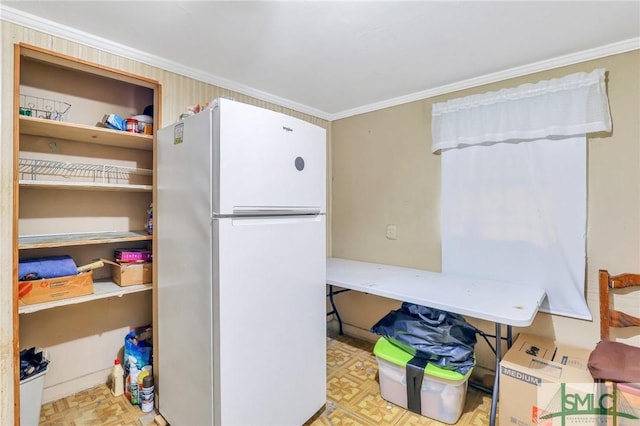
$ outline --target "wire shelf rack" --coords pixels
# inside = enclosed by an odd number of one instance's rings
[[[37,159],[31,159],[19,158],[19,173],[22,180],[36,181],[46,176],[52,176],[61,177],[70,181],[99,183],[106,184],[134,184],[145,183],[140,181],[140,177],[145,181],[149,181],[153,174],[152,170],[99,164],[87,164]]]
[[[19,114],[25,116],[29,116],[37,118],[54,120],[59,121],[66,121],[69,110],[71,105],[65,102],[39,97],[20,94],[20,101]]]

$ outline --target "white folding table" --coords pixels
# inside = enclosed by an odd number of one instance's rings
[[[492,394],[490,425],[495,425],[499,386],[499,365],[501,358],[501,325],[507,325],[507,341],[510,346],[512,326],[525,327],[531,325],[545,296],[544,290],[533,287],[527,287],[506,282],[474,278],[410,268],[336,258],[327,258],[326,280],[329,287],[329,296],[333,312],[337,316],[342,333],[342,323],[333,299],[335,295],[345,291],[353,290],[442,310],[488,321],[495,322],[495,376]],[[336,291],[333,286],[343,288]]]

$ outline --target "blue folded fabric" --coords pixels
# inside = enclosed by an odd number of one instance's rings
[[[54,256],[20,260],[18,273],[19,281],[61,277],[61,276],[78,275],[77,267],[71,256],[65,255],[60,256]]]

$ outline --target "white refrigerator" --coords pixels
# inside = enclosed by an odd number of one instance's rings
[[[157,139],[157,199],[154,218],[157,245],[155,259],[158,273],[157,322],[158,395],[159,411],[170,424],[184,426],[209,425],[233,426],[301,425],[326,403],[326,306],[325,302],[326,232],[326,137],[324,129],[293,117],[227,99],[218,99],[212,107],[158,131]]]

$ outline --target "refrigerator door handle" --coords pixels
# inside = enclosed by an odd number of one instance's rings
[[[254,226],[286,226],[295,223],[300,224],[309,223],[313,223],[322,221],[324,216],[320,215],[288,215],[286,216],[261,216],[257,217],[251,216],[237,216],[230,218],[219,218],[219,220],[229,220],[233,227]]]
[[[225,221],[235,227],[240,226],[275,226],[287,226],[287,224],[298,223],[298,224],[318,222],[324,220],[324,214],[317,214],[315,215],[299,215],[271,216],[215,216],[211,218],[211,224],[214,226],[219,226],[214,223],[221,223]]]
[[[245,207],[234,207],[232,215],[222,215],[215,213],[212,215],[217,218],[232,217],[250,217],[273,216],[285,216],[318,215],[322,212],[320,207],[274,207],[252,206]]]

